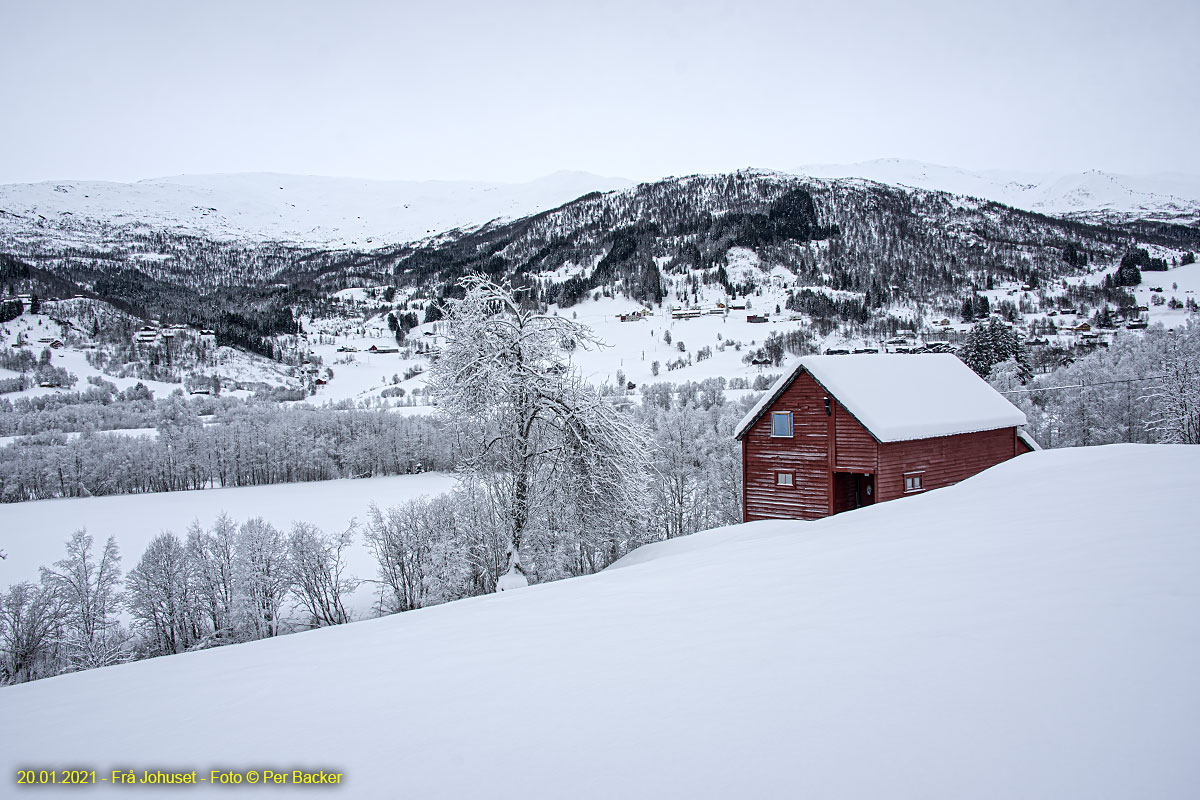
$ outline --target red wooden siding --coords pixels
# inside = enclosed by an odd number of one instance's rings
[[[833,413],[835,424],[835,467],[836,471],[874,473],[877,469],[878,457],[878,442],[844,407],[834,401]]]
[[[771,438],[771,413],[764,413],[745,434],[742,441],[744,470],[743,476],[744,516],[746,520],[774,518],[818,518],[830,514],[829,423],[824,408],[824,398],[830,396],[806,373],[802,373],[771,406],[771,411],[793,411],[793,438]],[[776,487],[774,474],[778,470],[795,470],[795,487]]]
[[[922,492],[951,485],[1030,449],[1018,439],[1016,427],[893,443],[880,443],[807,372],[802,372],[742,437],[743,515],[746,521],[775,518],[814,519],[855,507],[854,474],[874,476],[874,503],[904,497],[904,474],[921,472]],[[793,437],[771,437],[771,411],[793,412]],[[776,486],[776,472],[783,470],[795,472],[795,486]],[[832,415],[825,414],[825,398],[830,399]],[[834,473],[846,474],[839,483]]]
[[[877,473],[875,490],[879,502],[904,496],[904,474],[910,472],[922,472],[922,489],[926,491],[954,484],[1017,455],[1015,428],[1010,427],[996,430],[901,442],[879,444],[879,469]]]

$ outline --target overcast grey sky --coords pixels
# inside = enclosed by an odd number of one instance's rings
[[[0,182],[77,178],[123,180],[187,173],[264,171],[392,179],[526,180],[565,168],[639,179],[752,166],[773,167],[900,157],[973,168],[1200,173],[1200,2],[756,2],[391,2],[65,2],[0,0],[5,40],[0,52]]]

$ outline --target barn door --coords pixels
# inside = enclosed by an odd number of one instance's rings
[[[856,507],[860,507],[873,504],[875,499],[874,475],[866,474],[856,475],[856,495],[857,503]]]

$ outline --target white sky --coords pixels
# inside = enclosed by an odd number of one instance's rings
[[[971,168],[1200,173],[1200,2],[920,2],[538,2],[479,0],[468,2],[69,2],[0,0],[0,182],[64,179],[126,180],[186,173],[266,171],[392,179],[526,180],[566,168],[639,179],[752,166],[783,168],[897,156]]]

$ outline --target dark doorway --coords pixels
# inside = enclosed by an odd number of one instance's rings
[[[834,494],[833,513],[840,513],[873,504],[875,500],[874,475],[859,473],[835,472],[834,477]]]

